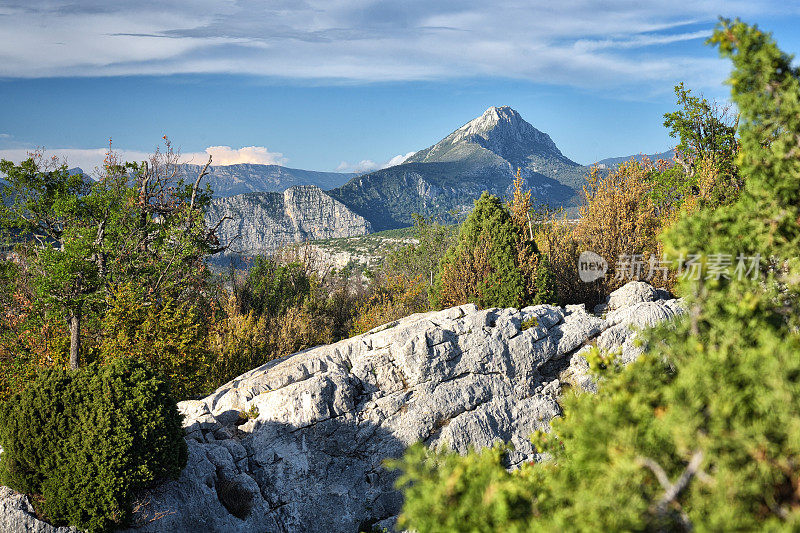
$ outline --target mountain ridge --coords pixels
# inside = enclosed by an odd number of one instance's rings
[[[452,218],[450,212],[467,212],[483,190],[501,196],[510,194],[515,174],[518,168],[538,202],[549,205],[571,207],[577,205],[580,188],[589,169],[565,157],[549,136],[526,121],[509,106],[492,106],[481,115],[464,124],[433,145],[417,152],[402,164],[355,177],[346,184],[330,191],[332,196],[369,220],[377,231],[411,225],[414,212],[429,217]]]
[[[282,192],[292,186],[312,185],[317,186],[324,190],[335,188],[342,185],[358,174],[351,173],[327,172],[298,169],[277,165],[241,163],[230,165],[211,165],[206,180],[211,185],[215,198],[231,197],[240,194],[256,192]],[[188,178],[194,179],[202,169],[202,165],[187,164],[182,165],[184,175]]]
[[[671,160],[674,158],[676,151],[673,149],[660,153],[648,154],[640,153],[626,156],[606,158],[596,162],[597,165],[604,165],[607,167],[613,167],[632,159],[636,161],[640,162],[645,158],[649,159],[652,163],[660,159]]]

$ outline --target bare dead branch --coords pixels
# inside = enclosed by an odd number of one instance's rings
[[[693,525],[677,500],[681,493],[687,488],[694,477],[708,480],[708,476],[700,470],[704,453],[700,450],[696,450],[693,454],[688,464],[675,483],[670,482],[669,478],[661,466],[650,458],[637,457],[637,463],[651,470],[664,490],[664,493],[654,505],[653,509],[657,515],[665,516],[670,505],[674,504],[678,509],[683,527],[687,530],[693,530]]]
[[[224,221],[229,220],[233,220],[233,218],[226,215],[221,218],[214,227],[209,229],[209,235],[216,233],[216,232]]]
[[[208,174],[208,168],[212,161],[212,157],[210,154],[208,161],[198,176],[192,190],[192,193],[190,201],[189,210],[193,209],[196,199],[197,192],[201,179]]]

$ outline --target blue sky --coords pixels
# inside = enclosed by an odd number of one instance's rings
[[[147,0],[141,2],[4,0],[0,5],[0,157],[19,159],[30,149],[41,146],[85,168],[98,164],[109,137],[126,158],[142,159],[166,133],[190,160],[198,163],[212,153],[216,163],[263,162],[316,170],[367,170],[402,160],[405,154],[427,147],[493,105],[510,105],[537,128],[548,133],[567,156],[583,164],[612,156],[665,151],[672,143],[662,126],[662,114],[674,109],[672,86],[679,81],[711,98],[725,99],[728,64],[703,43],[721,15],[740,18],[773,32],[780,46],[787,52],[800,53],[800,2],[576,0],[558,2],[472,1],[279,0],[275,1]]]

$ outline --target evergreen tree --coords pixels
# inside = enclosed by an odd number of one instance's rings
[[[524,305],[526,300],[526,281],[517,264],[517,243],[521,237],[520,230],[514,223],[508,211],[497,197],[485,192],[475,203],[475,208],[461,226],[457,241],[448,251],[443,259],[435,282],[434,305],[449,306],[472,302],[482,307],[519,307]]]

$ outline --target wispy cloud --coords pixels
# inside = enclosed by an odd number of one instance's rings
[[[374,161],[367,159],[361,161],[357,163],[350,163],[343,161],[334,169],[339,172],[343,172],[366,173],[385,168],[401,164],[414,154],[415,152],[410,152],[404,155],[399,154],[382,163],[377,163]]]
[[[710,37],[712,32],[709,30],[702,30],[693,32],[662,35],[654,34],[644,34],[622,39],[586,40],[581,39],[575,42],[574,46],[575,50],[586,52],[605,49],[622,49],[641,48],[651,46],[669,44],[679,42],[703,39]]]
[[[649,83],[676,77],[697,82],[717,82],[722,73],[720,66],[710,71],[706,63],[680,49],[669,49],[669,44],[704,38],[720,13],[747,14],[797,10],[777,1],[709,0],[701,2],[684,0],[635,2],[629,0],[540,2],[461,0],[387,2],[378,0],[280,0],[269,2],[250,0],[174,0],[113,3],[97,0],[82,0],[66,5],[48,0],[10,1],[3,6],[0,28],[4,43],[0,56],[0,76],[13,77],[142,75],[186,73],[236,73],[299,79],[360,82],[431,79],[490,75],[530,79],[542,82],[594,87]],[[654,53],[654,44],[663,48]]]
[[[13,137],[11,134],[5,133],[0,133],[0,139],[9,139]]]

